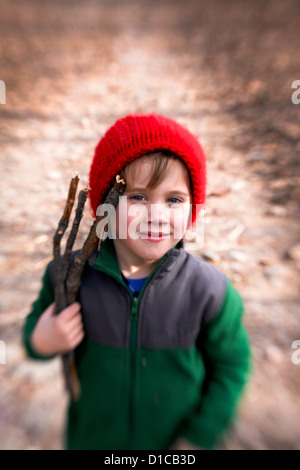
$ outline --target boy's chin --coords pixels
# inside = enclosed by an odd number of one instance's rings
[[[121,252],[131,252],[134,256],[147,261],[157,261],[161,259],[170,249],[176,245],[179,240],[171,238],[172,239],[166,239],[156,242],[157,241],[152,242],[148,240],[137,239],[135,240],[130,239],[124,240],[125,239],[116,240],[120,248]]]
[[[165,240],[157,242],[151,242],[147,240],[148,241],[142,241],[142,245],[140,250],[136,250],[140,252],[140,256],[147,260],[152,260],[159,259],[166,254],[169,249],[176,245],[177,241],[171,240]]]

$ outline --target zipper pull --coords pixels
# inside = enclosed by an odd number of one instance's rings
[[[133,297],[132,302],[131,316],[132,318],[136,318],[138,313],[138,297]]]

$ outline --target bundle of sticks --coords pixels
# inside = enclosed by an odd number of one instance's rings
[[[100,250],[101,244],[101,238],[97,232],[97,226],[105,217],[105,215],[98,216],[93,223],[81,249],[75,257],[71,267],[70,262],[72,250],[75,242],[88,194],[91,189],[87,187],[80,191],[78,197],[78,202],[71,230],[66,243],[64,255],[61,257],[61,241],[68,226],[76,195],[79,179],[77,173],[71,180],[64,210],[53,239],[53,265],[55,308],[55,314],[58,314],[68,306],[75,302],[80,286],[82,273],[85,265],[92,254],[98,242],[98,250]],[[76,370],[73,351],[62,354],[63,372],[67,391],[69,392],[72,400],[77,401],[80,395],[80,385]],[[117,175],[116,180],[103,204],[110,204],[116,208],[119,201],[119,197],[124,193],[126,185],[124,180]]]

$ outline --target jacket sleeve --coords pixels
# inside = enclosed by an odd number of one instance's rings
[[[41,355],[36,352],[33,348],[31,344],[31,337],[34,329],[39,319],[43,312],[47,309],[50,304],[54,302],[54,292],[50,278],[49,271],[50,262],[46,269],[42,279],[42,287],[40,291],[39,296],[35,302],[33,302],[31,309],[31,313],[27,317],[24,323],[22,333],[22,342],[26,352],[29,357],[35,359],[45,360],[52,359],[56,355],[47,356]]]
[[[206,367],[206,376],[201,401],[194,413],[187,421],[184,430],[181,435],[201,448],[212,449],[216,447],[219,440],[228,428],[235,417],[243,390],[248,380],[251,364],[251,351],[248,336],[242,322],[244,308],[242,299],[229,280],[227,280],[227,287],[223,304],[217,316],[209,322],[199,340],[199,347],[202,351]]]

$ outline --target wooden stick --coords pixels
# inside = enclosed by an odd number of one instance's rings
[[[80,191],[78,198],[78,203],[71,231],[67,241],[64,255],[62,263],[62,276],[63,282],[65,282],[67,275],[71,253],[75,242],[79,227],[83,214],[85,203],[87,199],[88,193],[92,189],[88,187]]]
[[[62,269],[61,252],[60,246],[61,240],[68,226],[71,213],[74,203],[78,184],[79,180],[78,174],[76,174],[71,180],[69,187],[68,197],[67,198],[63,214],[59,222],[58,227],[53,238],[53,272],[55,281],[55,285],[54,289],[55,293],[55,313],[57,314],[61,312],[67,306],[66,299],[66,292],[65,294],[63,275]]]
[[[72,249],[74,245],[83,213],[84,208],[90,188],[88,187],[80,191],[78,198],[78,202],[74,219],[71,231],[67,240],[65,251],[62,263],[62,278],[64,285],[66,306],[70,305],[67,299],[65,283],[67,276]],[[63,374],[65,381],[66,388],[70,395],[73,402],[77,400],[80,394],[80,386],[75,365],[74,356],[74,352],[63,354],[62,358],[63,370]]]
[[[85,264],[93,252],[98,241],[100,247],[100,242],[96,231],[98,223],[103,220],[104,216],[97,217],[93,224],[81,250],[75,258],[68,274],[69,261],[72,249],[75,241],[87,196],[91,188],[87,188],[79,193],[78,202],[76,213],[70,235],[67,241],[64,259],[61,264],[60,249],[60,241],[69,223],[62,225],[61,220],[55,237],[55,255],[56,265],[55,276],[60,310],[56,309],[58,313],[67,306],[72,304],[76,299],[78,291],[80,287],[82,273]],[[74,351],[70,351],[62,356],[63,366],[63,374],[65,378],[66,388],[70,394],[72,400],[77,401],[80,395],[81,391],[75,364]],[[121,179],[118,174],[115,182],[103,204],[110,204],[116,207],[119,201],[119,197],[125,192],[125,181]],[[71,182],[73,192],[69,193],[66,205],[68,211],[64,210],[64,215],[61,219],[69,221],[70,214],[72,209],[70,202],[72,196],[74,201],[75,195],[72,180]]]
[[[97,233],[97,224],[106,217],[103,215],[96,218],[84,243],[82,248],[75,258],[69,273],[66,284],[67,290],[67,300],[68,304],[74,302],[80,285],[81,275],[85,264],[93,252],[99,240]],[[124,180],[117,179],[104,202],[104,204],[110,204],[114,207],[116,207],[119,201],[119,197],[125,192],[125,184]]]

